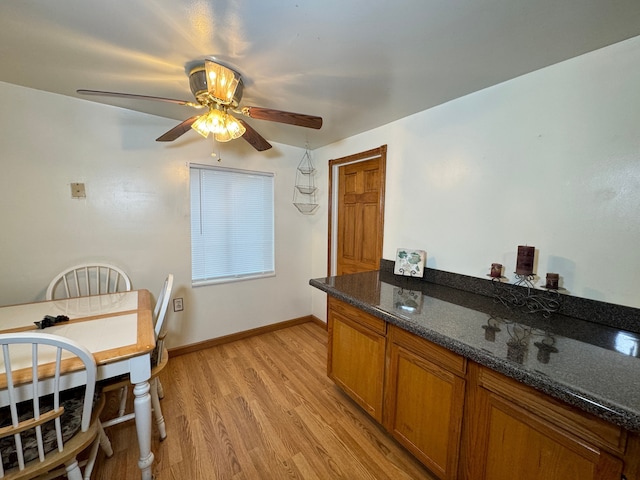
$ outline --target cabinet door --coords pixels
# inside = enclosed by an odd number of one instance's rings
[[[497,374],[489,372],[485,377],[481,376],[486,370],[474,367],[471,372],[474,377],[476,369],[480,371],[480,383],[469,400],[467,438],[465,445],[465,478],[471,480],[597,480],[620,480],[622,472],[622,461],[604,450],[596,443],[605,441],[615,448],[615,429],[601,431],[602,436],[593,436],[591,432],[582,428],[585,422],[592,422],[590,418],[580,419],[572,409],[559,407],[556,403],[515,384],[511,379],[498,379]]]
[[[387,378],[385,421],[385,425],[395,438],[416,456],[421,462],[441,479],[454,479],[456,476],[464,398],[465,380],[397,344],[391,343],[389,354],[389,374]]]
[[[385,337],[367,328],[332,310],[329,310],[329,334],[328,375],[335,382],[378,422],[382,422],[382,410],[383,388],[385,353]]]
[[[487,427],[486,459],[484,479],[499,480],[516,479],[523,480],[620,480],[622,471],[622,462],[568,432],[563,431],[494,394],[488,394]]]

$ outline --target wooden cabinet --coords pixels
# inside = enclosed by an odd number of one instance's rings
[[[620,480],[623,464],[619,458],[624,452],[626,441],[626,432],[622,429],[596,417],[568,406],[515,381],[481,366],[469,364],[470,387],[465,416],[465,446],[460,469],[463,478],[470,480],[579,480]]]
[[[483,480],[640,480],[640,436],[567,404],[461,356],[337,299],[328,297],[328,374],[336,383],[440,479]]]
[[[640,480],[640,433],[628,433],[627,446],[624,458],[624,467],[623,474],[625,479],[630,480]]]
[[[348,394],[378,422],[382,423],[383,388],[385,364],[386,326],[385,322],[343,302],[329,296],[328,309],[328,376]]]
[[[464,401],[466,360],[450,351],[418,337],[390,324],[388,335],[388,368],[385,387],[384,426],[391,434],[433,472],[443,479],[454,479],[457,475],[458,458]]]

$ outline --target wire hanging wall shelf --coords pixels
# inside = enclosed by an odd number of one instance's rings
[[[316,171],[309,152],[308,145],[296,171],[296,181],[294,189],[293,204],[300,212],[306,215],[313,214],[319,205],[316,198],[317,187],[315,185],[315,175]]]

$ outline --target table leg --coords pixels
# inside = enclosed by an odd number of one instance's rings
[[[138,461],[138,465],[141,471],[141,476],[142,480],[152,480],[152,466],[154,459],[154,455],[151,449],[151,423],[152,415],[150,391],[150,386],[148,381],[144,381],[136,384],[133,391],[135,396],[134,401],[135,421],[140,453],[140,457]]]
[[[138,465],[141,471],[141,476],[142,480],[152,480],[152,465],[154,460],[154,456],[151,450],[152,406],[149,381],[151,376],[150,357],[150,353],[130,359],[130,379],[133,385],[135,421],[140,454]]]

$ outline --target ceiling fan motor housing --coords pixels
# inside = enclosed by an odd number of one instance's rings
[[[204,64],[195,67],[190,71],[189,78],[190,88],[194,96],[201,105],[211,105],[212,103],[216,103],[209,93],[208,90],[206,69]],[[243,82],[239,73],[235,72],[239,80],[239,81],[232,101],[228,107],[235,108],[239,105],[243,92]]]

